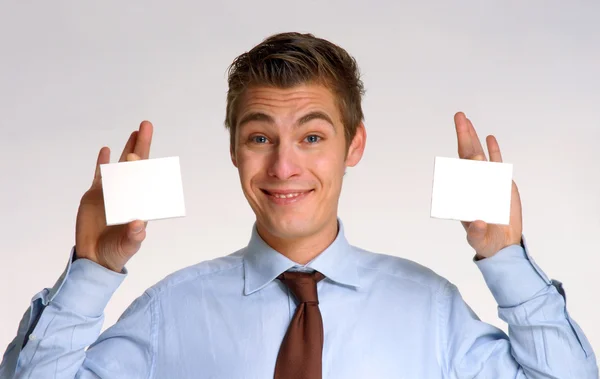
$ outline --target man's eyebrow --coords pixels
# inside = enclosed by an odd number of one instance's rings
[[[270,116],[264,113],[260,112],[252,112],[245,115],[239,122],[238,127],[239,128],[250,122],[263,122],[271,124],[275,123],[274,119]],[[296,122],[296,126],[301,126],[313,120],[318,119],[325,121],[329,124],[335,129],[333,120],[325,113],[321,111],[313,111],[303,116]]]
[[[320,119],[325,121],[328,123],[335,129],[333,120],[325,113],[321,111],[313,111],[302,117],[297,121],[297,125],[299,126],[303,124],[307,123],[315,119]]]
[[[264,113],[260,112],[251,112],[244,116],[240,121],[238,125],[238,128],[240,128],[244,125],[248,123],[253,121],[264,122],[271,124],[275,123],[274,122],[274,119],[270,116]]]

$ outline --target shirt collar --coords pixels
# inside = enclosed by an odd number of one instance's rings
[[[298,264],[272,248],[259,236],[255,222],[253,226],[250,240],[243,257],[244,265],[244,294],[249,295],[263,288],[285,271],[298,268],[316,270],[324,274],[327,278],[340,284],[358,288],[360,284],[355,249],[350,245],[345,237],[343,224],[338,217],[338,233],[334,241],[321,253],[310,262],[303,266]]]

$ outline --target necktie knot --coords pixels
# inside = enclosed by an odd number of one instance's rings
[[[324,275],[317,271],[312,273],[300,272],[284,272],[277,278],[282,281],[290,290],[300,303],[314,304],[318,304],[318,297],[316,284],[325,277]]]

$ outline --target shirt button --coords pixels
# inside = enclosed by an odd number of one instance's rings
[[[33,334],[32,333],[29,337],[29,340],[35,340],[36,338],[37,337]]]

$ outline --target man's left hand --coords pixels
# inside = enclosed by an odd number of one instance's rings
[[[517,186],[513,180],[512,186],[510,218],[509,225],[489,224],[481,220],[470,222],[460,221],[467,232],[467,242],[476,250],[476,259],[489,258],[505,247],[521,243],[522,229],[522,213],[521,202]],[[482,161],[488,161],[477,134],[471,122],[462,112],[457,112],[454,117],[458,142],[458,158]],[[490,162],[502,162],[502,157],[498,143],[494,135],[489,135],[486,139]]]

